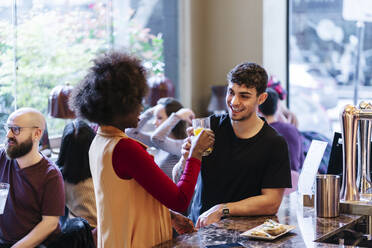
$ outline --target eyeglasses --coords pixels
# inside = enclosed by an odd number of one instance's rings
[[[14,135],[19,135],[21,131],[21,129],[26,128],[40,128],[36,126],[28,127],[23,127],[12,125],[14,126],[6,124],[5,123],[4,128],[7,134],[8,133],[10,129]]]

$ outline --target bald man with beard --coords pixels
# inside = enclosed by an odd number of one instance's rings
[[[10,115],[7,122],[4,126],[7,132],[7,140],[4,148],[0,149],[0,182],[11,184],[5,207],[4,212],[0,217],[0,247],[35,247],[41,244],[46,245],[56,238],[61,230],[59,224],[59,217],[64,214],[65,196],[62,176],[58,168],[38,151],[39,142],[45,129],[45,120],[42,114],[37,110],[30,108],[21,108]]]

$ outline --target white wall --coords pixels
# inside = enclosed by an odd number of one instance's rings
[[[285,75],[285,57],[275,55],[279,52],[285,55],[285,42],[278,42],[271,38],[264,38],[275,34],[266,30],[272,28],[273,22],[285,24],[285,13],[283,22],[278,12],[285,10],[285,5],[278,10],[279,2],[285,2],[285,0],[265,0],[261,1],[251,0],[182,0],[180,6],[180,78],[181,100],[187,107],[191,107],[199,115],[205,115],[210,96],[210,85],[226,85],[226,75],[231,68],[244,61],[250,61],[266,66],[275,74],[279,76]],[[276,12],[276,18],[263,18],[264,13],[271,13]],[[275,27],[278,33],[283,32],[281,39],[285,36],[285,30],[280,31],[279,27]]]
[[[263,65],[269,74],[274,75],[282,82],[282,86],[286,88],[286,56],[287,52],[286,45],[286,39],[287,41],[286,32],[287,29],[286,24],[286,0],[263,0],[263,48]]]

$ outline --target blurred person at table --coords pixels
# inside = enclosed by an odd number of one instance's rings
[[[270,78],[268,82],[267,88],[270,88],[276,91],[278,95],[280,101],[278,101],[278,105],[276,115],[277,120],[281,122],[288,123],[293,125],[297,128],[299,123],[297,118],[295,114],[288,109],[284,102],[284,99],[285,101],[287,95],[287,91],[281,86],[281,82],[274,76],[270,76]]]
[[[5,149],[0,148],[0,182],[10,184],[9,191],[5,207],[4,212],[0,217],[0,247],[27,248],[35,247],[41,244],[46,245],[56,239],[61,231],[59,223],[59,217],[64,215],[65,196],[62,176],[57,166],[51,161],[38,151],[39,143],[45,129],[45,120],[42,114],[37,110],[30,108],[21,108],[12,113],[9,117],[5,125],[7,135],[7,139]]]
[[[64,181],[66,198],[66,205],[69,210],[69,218],[77,217],[81,217],[88,221],[91,227],[95,228],[97,224],[96,203],[95,199],[93,182],[90,170],[89,161],[89,148],[95,136],[94,130],[83,120],[76,119],[66,125],[63,132],[59,155],[56,163],[61,169]]]
[[[158,100],[157,105],[147,110],[142,114],[140,116],[140,120],[136,128],[128,128],[125,132],[130,137],[138,140],[149,146],[152,146],[158,149],[155,155],[155,161],[168,177],[172,179],[172,170],[174,166],[179,160],[181,156],[181,150],[184,140],[187,136],[186,131],[187,124],[191,124],[192,117],[194,119],[194,114],[192,110],[183,107],[181,103],[175,99],[170,97],[162,98]],[[154,119],[153,125],[157,128],[152,132],[145,132],[143,129],[147,122]]]
[[[172,238],[172,224],[179,232],[184,230],[183,224],[189,224],[188,219],[168,210],[183,211],[187,208],[191,199],[200,169],[202,153],[214,143],[214,134],[210,131],[204,131],[193,140],[183,176],[177,185],[155,164],[153,157],[147,151],[145,145],[127,136],[124,130],[128,128],[133,128],[137,126],[142,108],[142,101],[147,91],[146,76],[145,70],[138,59],[124,53],[116,51],[111,51],[95,59],[85,78],[73,90],[71,98],[71,105],[77,115],[99,124],[99,128],[90,148],[89,157],[97,205],[97,211],[98,247],[151,247]]]
[[[266,91],[268,96],[264,103],[259,105],[259,109],[260,113],[264,116],[268,124],[276,130],[279,134],[283,136],[287,143],[289,152],[291,169],[298,172],[301,170],[304,159],[304,153],[302,147],[302,141],[300,133],[294,125],[287,123],[279,121],[277,116],[279,96],[274,89],[268,88]]]
[[[230,71],[227,77],[228,84],[227,88],[226,99],[228,114],[214,115],[210,117],[212,131],[215,133],[215,141],[212,152],[209,156],[203,157],[201,170],[197,185],[194,199],[192,203],[190,215],[197,227],[202,227],[218,221],[223,217],[236,216],[274,215],[280,206],[285,188],[291,188],[291,182],[290,165],[286,141],[262,118],[257,115],[258,106],[266,100],[267,75],[265,69],[254,63],[246,62],[238,65]],[[182,158],[173,171],[183,167],[184,158]],[[190,144],[185,144],[183,148],[183,154],[187,155]]]
[[[312,131],[301,131],[298,129],[299,125],[298,119],[294,113],[287,108],[285,104],[285,100],[287,96],[287,91],[281,86],[281,82],[274,76],[271,76],[268,82],[268,88],[274,89],[277,93],[279,97],[278,105],[277,110],[275,116],[278,122],[281,122],[291,124],[297,128],[300,133],[301,137],[302,149],[303,154],[302,157],[305,157],[311,144],[312,140],[319,140],[327,142],[328,144],[319,166],[318,172],[322,174],[326,174],[329,161],[331,149],[331,142],[328,137],[318,132]]]

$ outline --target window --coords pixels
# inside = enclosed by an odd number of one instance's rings
[[[15,108],[24,107],[33,107],[40,110],[47,118],[49,135],[61,134],[66,121],[48,116],[48,98],[51,91],[55,86],[67,84],[74,85],[82,79],[96,54],[111,48],[119,48],[126,47],[143,60],[144,64],[151,71],[150,75],[164,74],[171,79],[176,87],[178,79],[177,62],[178,57],[177,30],[177,1],[170,1],[162,0],[154,1],[144,0],[140,1],[98,0],[10,0],[0,2],[0,122],[4,123],[7,117]],[[0,144],[4,137],[4,131],[0,131]]]
[[[289,107],[299,118],[299,130],[304,131],[316,131],[332,139],[334,131],[341,132],[339,117],[341,112],[346,104],[353,104],[355,67],[358,44],[357,27],[355,21],[348,21],[343,18],[343,0],[289,0],[289,94]],[[364,45],[361,55],[361,73],[359,79],[359,95],[357,102],[364,100],[371,101],[372,85],[372,23],[365,23],[364,38]]]

